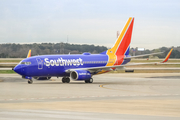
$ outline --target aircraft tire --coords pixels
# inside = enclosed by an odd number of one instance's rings
[[[91,77],[89,80],[85,80],[85,83],[93,83],[93,79]]]
[[[89,83],[89,80],[85,80],[85,83]]]
[[[28,84],[32,84],[33,82],[33,80],[29,79],[28,82]]]
[[[65,83],[66,81],[65,77],[62,78],[62,83]]]
[[[70,78],[66,78],[66,83],[70,83]]]
[[[67,77],[63,77],[62,80],[63,83],[69,83],[70,82],[70,78],[69,77],[65,78]]]
[[[93,78],[90,78],[89,83],[93,83]]]

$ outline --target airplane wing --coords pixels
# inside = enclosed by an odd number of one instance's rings
[[[162,52],[157,52],[159,53],[154,53],[141,55],[133,56],[123,58],[125,59],[129,59],[141,57],[146,56],[154,55],[164,53]]]
[[[167,62],[171,54],[173,49],[171,49],[165,58],[162,62],[157,62],[143,63],[131,63],[123,65],[110,66],[106,66],[94,67],[84,68],[70,69],[66,70],[67,73],[69,73],[75,70],[89,70],[91,72],[95,72],[101,70],[114,70],[111,68],[118,68],[122,69],[126,66],[130,66],[141,65],[146,65],[153,64],[151,65],[155,64],[153,65],[162,64],[166,62]],[[158,54],[160,53],[156,53],[154,54]],[[148,54],[144,54],[147,56]],[[153,55],[151,54],[149,54],[149,55]],[[140,55],[141,57],[143,56],[141,55]],[[128,59],[130,59],[129,57]]]

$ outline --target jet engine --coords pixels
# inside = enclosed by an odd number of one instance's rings
[[[72,71],[70,74],[71,79],[76,80],[89,80],[91,77],[91,73],[89,71],[85,70],[74,70],[76,71]]]
[[[34,79],[39,80],[48,80],[52,77],[33,77]]]

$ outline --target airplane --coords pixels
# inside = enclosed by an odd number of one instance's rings
[[[133,65],[152,64],[158,64],[160,63],[155,62],[151,63],[137,63],[127,64],[133,58],[158,54],[160,54],[163,52],[157,53],[147,54],[136,56],[130,56],[129,54],[132,32],[133,28],[134,18],[130,17],[124,27],[121,33],[117,39],[113,47],[99,54],[93,54],[86,52],[82,54],[72,55],[73,54],[65,55],[46,55],[32,56],[31,58],[31,49],[29,52],[26,59],[22,60],[19,64],[14,67],[14,71],[22,76],[22,78],[28,79],[28,83],[32,85],[33,81],[32,78],[39,80],[48,80],[52,77],[62,77],[62,83],[69,83],[71,78],[71,80],[80,81],[85,81],[85,83],[93,83],[93,79],[92,76],[104,73],[106,73],[113,70],[124,70],[126,65],[127,66]],[[173,49],[171,49],[165,59],[159,64],[166,62],[167,62],[171,54],[172,50]]]

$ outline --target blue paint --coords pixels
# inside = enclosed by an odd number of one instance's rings
[[[23,61],[22,59],[22,63],[30,62],[32,63],[28,65],[24,64],[18,64],[14,69],[14,71],[23,76],[38,77],[58,76],[61,77],[66,76],[70,76],[70,74],[65,72],[66,70],[71,69],[85,68],[102,66],[106,66],[108,60],[108,56],[104,54],[94,54],[90,55],[48,55],[36,56],[24,59]],[[62,66],[46,66],[45,63],[45,58],[48,58],[49,62],[51,60],[58,60],[58,58],[67,59],[77,59],[81,58],[83,63],[83,65],[76,66],[72,65],[71,66],[66,65]]]

